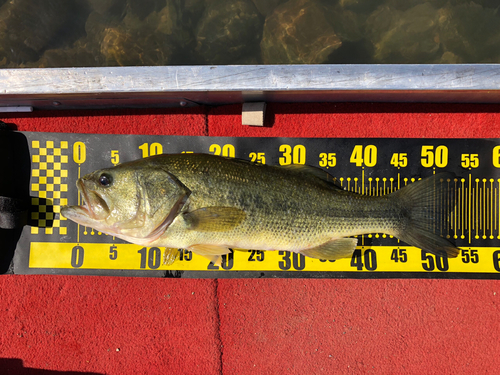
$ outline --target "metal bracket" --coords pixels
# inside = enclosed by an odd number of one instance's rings
[[[19,112],[23,113],[27,112],[25,113],[33,112],[33,107],[31,106],[0,106],[0,113],[19,113]]]

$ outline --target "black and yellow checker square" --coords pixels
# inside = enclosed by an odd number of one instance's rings
[[[46,141],[45,145],[39,141],[32,141],[32,161],[33,165],[32,172],[32,180],[31,189],[34,195],[38,195],[38,198],[33,198],[32,203],[32,211],[31,220],[32,224],[31,233],[36,234],[43,230],[45,234],[59,234],[63,235],[67,234],[67,229],[64,223],[65,219],[59,215],[61,206],[66,205],[67,201],[66,194],[68,190],[68,186],[63,179],[68,177],[68,170],[64,167],[68,162],[69,158],[66,154],[68,151],[68,141],[57,142],[51,141]]]

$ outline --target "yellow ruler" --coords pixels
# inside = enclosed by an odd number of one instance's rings
[[[86,269],[103,270],[154,270],[177,271],[267,271],[356,272],[448,272],[471,273],[488,273],[495,274],[500,272],[500,250],[487,247],[464,248],[459,257],[451,259],[434,255],[413,247],[401,246],[390,246],[358,247],[353,257],[334,261],[328,261],[309,258],[299,254],[282,251],[235,250],[233,254],[224,257],[221,265],[215,265],[203,257],[182,249],[178,249],[179,257],[173,265],[168,266],[163,264],[163,248],[148,248],[130,244],[121,244],[115,245],[92,243],[81,244],[61,243],[32,243],[29,262],[31,267],[38,268]]]

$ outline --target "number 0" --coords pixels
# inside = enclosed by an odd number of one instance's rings
[[[84,257],[84,248],[80,246],[76,246],[72,248],[71,261],[71,266],[75,268],[79,268],[83,265]]]
[[[73,159],[77,164],[81,164],[85,162],[86,160],[86,147],[85,143],[81,142],[75,142],[73,146]]]

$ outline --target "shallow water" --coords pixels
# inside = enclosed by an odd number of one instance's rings
[[[500,19],[498,13],[499,4],[496,0],[357,0],[94,0],[0,0],[0,68],[43,67],[195,65],[214,64],[343,64],[415,63],[422,64],[456,63],[495,63],[500,61]]]

